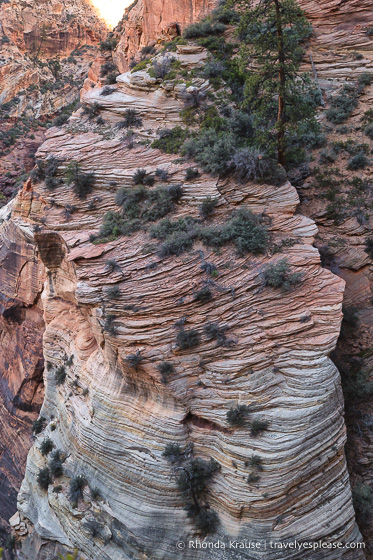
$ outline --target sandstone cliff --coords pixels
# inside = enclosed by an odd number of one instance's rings
[[[155,43],[159,40],[169,40],[180,34],[185,27],[207,15],[217,5],[217,0],[182,0],[178,2],[169,2],[165,0],[137,0],[127,9],[122,20],[118,25],[117,29],[120,34],[120,40],[114,55],[114,59],[121,73],[128,70],[129,61],[135,56],[141,48]]]
[[[47,366],[45,400],[41,412],[48,422],[29,455],[26,474],[19,496],[20,521],[27,524],[30,532],[22,549],[29,560],[48,554],[48,539],[78,549],[92,559],[175,558],[176,541],[190,539],[196,529],[186,515],[171,469],[162,455],[166,445],[175,441],[182,447],[193,442],[196,457],[215,459],[221,467],[209,491],[209,503],[219,516],[218,538],[228,535],[243,539],[284,541],[294,535],[301,539],[358,540],[344,453],[345,434],[342,397],[338,372],[328,356],[335,346],[339,332],[344,282],[320,266],[319,252],[312,246],[317,230],[312,221],[294,213],[299,199],[290,182],[278,187],[250,184],[242,185],[204,175],[192,181],[185,181],[186,162],[146,146],[159,128],[178,125],[181,102],[174,91],[146,83],[147,76],[142,73],[120,75],[116,91],[102,97],[100,88],[92,89],[83,100],[99,110],[106,124],[98,125],[78,111],[64,129],[51,129],[37,156],[44,159],[52,155],[66,166],[71,161],[79,162],[85,172],[95,172],[95,188],[86,201],[78,202],[70,188],[60,187],[51,194],[42,182],[33,185],[34,196],[18,195],[10,219],[28,228],[37,223],[42,228],[33,236],[47,275],[42,297],[46,327],[43,350]],[[285,245],[290,263],[302,276],[302,282],[294,291],[286,293],[263,287],[265,263],[278,261],[281,255],[239,257],[231,246],[214,253],[202,245],[179,257],[160,259],[146,231],[95,245],[88,240],[97,230],[104,211],[115,210],[114,195],[119,187],[131,188],[132,176],[140,165],[150,172],[158,168],[169,171],[169,184],[183,184],[184,194],[172,218],[198,215],[198,203],[208,195],[219,200],[214,221],[221,222],[242,205],[266,216],[273,244]],[[38,449],[47,436],[66,457],[63,475],[45,492],[35,479],[47,462]],[[268,420],[270,429],[259,438],[253,438],[247,430],[230,428],[226,420],[226,412],[235,404],[253,405],[253,417]],[[130,149],[115,125],[129,107],[139,111],[143,120],[135,148]],[[212,262],[219,276],[212,283],[213,301],[197,304],[194,295],[206,279],[202,264]],[[201,344],[186,351],[176,345],[176,322],[181,320],[186,329],[197,329]],[[231,343],[220,345],[204,334],[207,322],[225,325]],[[70,480],[81,474],[87,481],[82,500],[73,506],[68,496]],[[182,47],[178,56],[190,68],[206,56],[202,50]],[[165,360],[174,363],[174,372],[166,385],[162,382],[156,365]],[[260,456],[263,470],[254,482],[248,482],[252,455]],[[187,548],[176,557],[197,558],[201,552]],[[360,552],[345,550],[338,558],[364,558]],[[131,367],[131,359],[138,351],[143,359],[138,367]],[[235,558],[263,557],[253,554],[235,552]],[[66,380],[56,383],[59,367],[66,373]],[[304,553],[288,552],[286,558],[305,558]],[[115,300],[110,297],[109,287],[120,289]],[[230,557],[223,551],[214,551],[214,558]],[[277,551],[266,552],[266,558],[279,558]],[[337,558],[332,550],[321,558]],[[75,208],[66,218],[65,208]]]
[[[22,180],[34,166],[34,154],[43,141],[48,118],[76,100],[90,63],[95,58],[98,48],[98,41],[106,35],[106,28],[89,4],[72,0],[62,3],[51,0],[46,2],[13,2],[0,2],[0,205],[4,204],[22,184]],[[1,527],[16,510],[16,497],[24,472],[26,457],[31,444],[30,434],[32,420],[36,419],[43,399],[43,365],[42,336],[44,328],[43,312],[40,297],[44,280],[30,230],[20,228],[12,222],[6,222],[1,243],[1,339],[0,424],[3,428],[0,457],[1,484],[0,495],[0,511]],[[7,218],[7,210],[2,209],[1,221]]]
[[[33,166],[31,159],[37,148],[43,140],[43,133],[49,118],[76,101],[90,65],[98,53],[98,42],[106,36],[107,29],[89,3],[72,0],[62,3],[52,0],[40,3],[14,1],[0,3],[0,119],[0,190],[4,197],[0,197],[2,203],[11,197],[20,185],[20,177],[25,176]]]
[[[44,343],[46,394],[42,412],[48,423],[30,453],[26,475],[19,498],[20,516],[12,520],[16,529],[24,534],[26,524],[30,532],[23,546],[26,559],[49,559],[57,543],[81,549],[88,558],[175,558],[175,542],[193,534],[171,471],[162,454],[167,443],[193,443],[197,457],[215,458],[222,467],[210,490],[210,506],[218,512],[221,524],[217,535],[281,541],[290,537],[358,541],[344,455],[345,432],[339,374],[328,356],[335,347],[340,327],[344,283],[335,273],[347,280],[347,304],[361,303],[362,342],[353,342],[357,354],[369,348],[371,269],[364,247],[369,226],[348,215],[337,227],[315,185],[301,183],[301,214],[294,213],[299,200],[290,182],[279,188],[248,184],[244,186],[202,175],[192,182],[185,182],[185,162],[146,147],[158,128],[178,125],[180,105],[176,92],[162,88],[143,73],[120,75],[115,93],[102,97],[99,87],[85,94],[87,104],[99,103],[104,125],[96,125],[78,112],[64,129],[51,129],[38,157],[45,159],[52,154],[64,160],[59,171],[71,161],[79,161],[84,171],[96,173],[96,189],[83,203],[64,185],[51,194],[41,182],[19,194],[3,231],[12,224],[17,238],[23,233],[35,249],[39,277],[46,276],[41,302],[46,328]],[[266,263],[280,258],[274,253],[266,257],[239,258],[231,247],[216,254],[197,244],[189,254],[164,260],[158,258],[155,245],[146,232],[96,245],[89,242],[89,236],[96,233],[105,211],[115,210],[114,193],[122,186],[130,188],[132,175],[140,165],[151,172],[160,167],[169,171],[171,185],[183,183],[184,194],[174,216],[198,215],[198,203],[208,195],[219,198],[215,221],[223,221],[235,207],[246,206],[270,219],[271,237],[276,244],[292,239],[286,254],[295,270],[301,271],[303,283],[288,295],[263,287],[262,274]],[[367,1],[323,3],[300,2],[314,22],[313,57],[325,97],[347,77],[356,78],[371,67],[371,41],[363,21],[372,11]],[[122,39],[114,56],[122,70],[138,48],[153,41],[172,24],[172,13],[164,28],[142,31],[145,4],[139,2],[127,16],[134,33]],[[38,447],[47,436],[66,456],[64,476],[45,492],[36,483],[37,473],[47,464]],[[254,440],[244,429],[233,430],[226,424],[226,411],[235,404],[254,404],[253,417],[269,420],[269,431]],[[135,108],[142,114],[143,124],[133,150],[115,127],[127,108]],[[206,278],[202,258],[216,265],[219,275],[214,282],[214,301],[201,306],[193,297]],[[198,349],[180,350],[176,344],[176,322],[185,318],[185,328],[195,328],[202,336]],[[226,325],[234,345],[217,347],[203,332],[207,321]],[[82,473],[89,483],[77,508],[68,499],[69,480]],[[359,440],[356,445],[367,456],[354,458],[359,465],[358,480],[371,481],[370,449]],[[258,482],[248,484],[249,467],[245,466],[253,454],[262,457],[264,469]],[[174,362],[175,371],[168,385],[163,384],[156,366],[165,359]],[[363,558],[361,551],[327,552],[314,558]],[[334,274],[322,267],[314,242],[322,249],[328,242],[328,253],[323,252],[323,262]],[[56,386],[56,370],[64,366],[67,376],[64,383]],[[138,351],[143,359],[136,370],[127,359]],[[199,558],[201,553],[186,549],[176,557]],[[360,105],[351,124],[359,126],[362,111],[367,107]],[[191,68],[203,52],[183,59]],[[117,300],[108,297],[112,286],[119,288]],[[285,558],[311,558],[310,554],[293,554]],[[371,95],[368,87],[361,102],[368,103]],[[12,272],[13,293],[18,277]],[[214,551],[214,557],[229,557]]]

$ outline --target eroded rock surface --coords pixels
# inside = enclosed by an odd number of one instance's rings
[[[40,303],[40,295],[44,281],[43,268],[38,258],[30,227],[19,226],[14,220],[5,220],[1,228],[1,242],[0,261],[1,265],[0,340],[1,347],[0,360],[0,384],[1,404],[0,411],[1,441],[0,464],[1,479],[0,490],[0,533],[4,531],[8,519],[16,510],[16,497],[24,472],[27,454],[31,445],[31,421],[37,418],[43,399],[43,363],[42,336],[44,328],[43,313]],[[9,209],[2,209],[2,219],[6,218]]]
[[[85,201],[79,201],[66,185],[49,192],[42,183],[34,184],[31,204],[26,213],[19,196],[12,214],[12,222],[41,226],[34,238],[47,276],[42,296],[45,323],[44,347],[46,392],[42,412],[48,424],[29,454],[26,474],[19,496],[20,519],[30,530],[23,550],[28,560],[36,559],[29,539],[50,540],[79,549],[94,560],[200,558],[201,551],[190,549],[175,553],[175,545],[196,535],[169,467],[162,454],[167,443],[193,444],[196,456],[217,461],[221,467],[209,490],[209,503],[221,518],[216,538],[228,535],[241,540],[304,540],[359,541],[344,453],[345,431],[339,373],[328,356],[335,347],[340,327],[344,281],[320,266],[320,256],[313,243],[317,230],[313,221],[295,213],[299,198],[290,182],[279,188],[255,184],[241,185],[202,174],[191,182],[185,181],[185,169],[191,164],[144,145],[156,137],[156,129],[178,125],[180,102],[176,91],[159,88],[143,91],[128,74],[119,78],[116,93],[103,97],[97,87],[83,97],[91,106],[99,98],[106,125],[99,126],[77,112],[64,129],[51,129],[38,155],[44,159],[53,155],[67,163],[77,160],[84,171],[95,172],[95,188]],[[198,204],[208,195],[219,199],[213,224],[226,220],[234,209],[244,206],[265,215],[273,246],[285,241],[287,259],[303,279],[291,293],[264,287],[263,268],[285,256],[274,251],[265,256],[238,256],[231,245],[215,253],[198,243],[183,255],[160,259],[156,242],[144,231],[95,245],[88,238],[98,231],[104,212],[117,209],[113,197],[119,187],[132,188],[132,176],[140,165],[150,173],[158,167],[169,171],[169,184],[183,184],[184,193],[172,218],[188,215],[198,218]],[[63,474],[44,492],[36,481],[38,471],[47,464],[38,447],[47,435],[66,456]],[[268,420],[269,430],[255,439],[244,429],[232,429],[225,420],[228,409],[237,404],[254,405],[252,417]],[[129,149],[121,131],[114,127],[127,108],[135,108],[144,119],[134,149]],[[195,302],[195,293],[209,278],[201,268],[205,261],[215,264],[219,275],[210,282],[214,300],[204,304]],[[287,551],[286,558],[363,559],[362,551],[328,551],[317,554]],[[177,321],[183,320],[185,329],[197,329],[201,344],[185,351],[176,346]],[[265,555],[245,552],[213,550],[213,558],[283,558],[283,552],[266,551]],[[227,327],[228,345],[219,345],[205,334],[204,328],[209,321]],[[88,482],[78,503],[73,505],[68,498],[70,478],[82,474]],[[249,484],[247,460],[258,454],[264,462],[260,480]],[[162,361],[171,361],[176,369],[167,384],[163,384],[156,366]],[[127,359],[139,352],[143,359],[136,370]],[[56,385],[56,369],[64,367],[66,380]],[[121,291],[116,300],[109,297],[108,288],[115,286]],[[89,488],[99,488],[100,501]],[[92,520],[97,524],[94,537],[90,528]]]

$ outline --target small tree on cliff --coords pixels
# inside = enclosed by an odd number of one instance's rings
[[[315,135],[317,127],[314,115],[315,102],[310,81],[307,77],[300,74],[300,64],[304,53],[303,44],[311,33],[311,27],[303,12],[294,0],[261,0],[257,2],[250,0],[238,0],[241,16],[238,28],[239,37],[243,43],[240,55],[241,67],[250,69],[244,92],[246,108],[252,112],[256,124],[257,142],[266,146],[271,145],[273,152],[277,152],[278,163],[286,165],[288,152],[292,143],[295,147],[299,142],[299,136],[309,136],[310,127]]]

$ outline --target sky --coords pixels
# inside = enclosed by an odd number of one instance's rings
[[[102,16],[105,20],[110,26],[115,26],[119,21],[122,18],[125,8],[131,4],[132,0],[91,0],[94,5],[98,8]]]

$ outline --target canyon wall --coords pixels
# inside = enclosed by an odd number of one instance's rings
[[[185,171],[191,164],[147,146],[160,126],[169,128],[181,123],[179,112],[183,105],[176,92],[151,81],[145,72],[121,74],[116,91],[102,97],[100,88],[91,89],[83,98],[92,108],[99,102],[103,125],[77,112],[64,129],[51,129],[37,156],[43,160],[52,155],[64,163],[78,161],[85,172],[95,173],[95,188],[85,201],[77,201],[71,188],[62,185],[51,194],[42,182],[34,182],[31,204],[20,195],[13,206],[12,220],[41,226],[33,236],[48,277],[42,295],[45,324],[44,347],[46,392],[42,412],[47,425],[29,454],[26,474],[18,499],[19,518],[12,523],[29,531],[22,550],[28,560],[48,558],[50,541],[79,550],[92,559],[198,558],[201,552],[190,548],[175,553],[177,542],[193,538],[195,531],[163,453],[167,444],[193,445],[196,458],[214,459],[221,467],[209,489],[209,503],[221,520],[215,538],[283,542],[296,535],[298,540],[359,541],[344,454],[345,432],[339,373],[329,358],[339,335],[344,282],[320,266],[320,255],[312,245],[317,231],[314,222],[295,213],[299,200],[295,188],[288,182],[279,187],[234,182],[204,175],[186,182]],[[197,243],[191,252],[169,258],[160,258],[155,244],[146,231],[93,245],[103,213],[117,209],[113,198],[118,187],[130,188],[139,163],[150,173],[157,168],[169,171],[169,185],[182,183],[184,193],[173,217],[198,216],[198,205],[207,195],[218,199],[215,221],[222,222],[241,206],[265,215],[273,246],[283,246],[293,269],[301,274],[301,283],[290,293],[264,287],[264,267],[284,257],[273,249],[267,256],[239,256],[231,246],[214,252]],[[66,459],[63,472],[47,490],[40,489],[36,476],[48,464],[39,447],[47,436]],[[251,406],[252,418],[266,420],[270,429],[255,439],[247,429],[232,429],[225,418],[230,407],[238,404]],[[138,110],[143,119],[134,148],[130,148],[116,125],[129,107]],[[363,551],[346,549],[319,553],[287,552],[287,558],[363,559]],[[209,278],[204,263],[212,263],[217,272],[210,284],[214,300],[201,305],[194,296]],[[185,46],[176,55],[188,69],[207,57],[199,47]],[[179,326],[199,332],[199,346],[184,350],[176,343]],[[87,481],[80,500],[73,504],[69,498],[70,481],[79,475]],[[205,333],[208,322],[226,327],[227,339],[221,345]],[[235,552],[235,558],[282,558],[284,553],[272,550],[264,552]],[[173,362],[174,370],[168,383],[163,383],[157,367],[163,361]],[[262,462],[258,478],[252,477],[251,457],[258,455]],[[56,374],[62,366],[67,376],[61,384]],[[224,550],[214,550],[214,558],[229,558]],[[138,354],[142,358],[137,368],[132,359]],[[113,286],[117,289],[114,300],[110,295]],[[67,218],[65,208],[75,207]]]
[[[217,4],[217,0],[181,0],[177,2],[172,2],[165,0],[136,0],[126,11],[124,16],[117,29],[120,34],[120,40],[114,55],[114,60],[121,72],[128,70],[129,61],[136,55],[141,48],[155,43],[159,40],[169,40],[180,34],[185,27],[210,13]]]
[[[91,559],[175,558],[176,541],[193,537],[193,525],[186,516],[171,468],[162,455],[167,443],[193,444],[197,457],[216,459],[221,466],[210,490],[209,502],[221,519],[217,537],[282,541],[290,538],[359,541],[344,454],[345,432],[339,372],[328,357],[335,347],[340,328],[344,281],[321,266],[317,247],[329,246],[334,254],[331,270],[346,279],[348,304],[360,303],[361,328],[366,334],[357,352],[369,346],[371,293],[371,267],[363,246],[370,224],[361,225],[353,215],[337,230],[344,233],[336,243],[335,227],[313,187],[306,182],[301,189],[301,213],[294,213],[299,199],[290,182],[279,188],[249,184],[244,186],[202,175],[192,183],[184,182],[186,164],[145,145],[156,136],[157,128],[178,125],[181,103],[175,92],[166,91],[141,74],[119,76],[116,93],[102,98],[99,87],[88,92],[83,99],[89,104],[100,103],[103,128],[77,112],[63,129],[52,128],[38,154],[42,160],[53,154],[67,162],[79,160],[84,170],[96,173],[95,190],[84,203],[65,185],[51,194],[42,183],[27,184],[13,205],[11,218],[2,224],[4,240],[15,239],[37,271],[34,276],[45,281],[41,299],[39,286],[25,304],[41,333],[40,307],[46,327],[43,346],[46,392],[42,413],[48,423],[29,454],[27,472],[19,497],[19,515],[12,520],[17,533],[25,537],[23,552],[27,560],[49,560],[56,543],[81,550]],[[207,195],[219,198],[216,220],[223,220],[242,205],[267,216],[273,241],[296,240],[285,252],[294,268],[302,273],[302,282],[294,292],[284,294],[263,287],[262,275],[266,263],[278,260],[281,255],[241,258],[230,247],[216,254],[199,245],[189,254],[165,260],[158,258],[154,242],[145,232],[96,245],[89,242],[106,211],[115,210],[114,195],[119,186],[130,187],[132,174],[140,165],[150,172],[160,167],[169,170],[171,184],[184,183],[184,194],[175,216],[198,215],[198,203]],[[323,91],[328,93],[347,77],[353,78],[372,67],[371,41],[362,22],[372,11],[368,2],[300,2],[316,27],[311,49]],[[160,6],[153,18],[141,0],[123,21],[127,31],[113,56],[122,72],[138,48],[179,31],[172,23],[184,24],[207,7],[185,10],[175,19],[173,8]],[[37,473],[47,464],[38,447],[47,435],[66,456],[64,475],[44,492],[36,482]],[[226,412],[236,403],[253,405],[252,417],[269,420],[269,431],[255,440],[243,429],[233,430],[226,423]],[[127,108],[137,108],[144,120],[136,146],[130,150],[115,126]],[[194,294],[207,278],[201,267],[206,260],[217,266],[219,276],[214,282],[214,300],[204,305],[195,303]],[[198,331],[202,339],[197,349],[181,350],[176,346],[177,320]],[[203,333],[207,321],[227,325],[231,346],[218,346]],[[319,554],[287,553],[287,558],[361,559],[363,552],[346,550]],[[68,499],[70,479],[82,473],[88,482],[77,508]],[[259,455],[263,462],[260,482],[248,483],[250,456]],[[172,361],[176,369],[169,384],[163,384],[156,366],[163,360]],[[370,481],[370,454],[365,446],[367,458],[357,479]],[[189,69],[205,54],[180,54]],[[36,404],[39,367],[29,368]],[[189,549],[176,553],[179,558],[198,558],[202,552]],[[136,370],[127,359],[139,351],[144,360]],[[63,366],[67,372],[66,382],[57,386],[55,374]],[[5,318],[25,338],[26,319],[16,324]],[[8,283],[16,294],[19,282],[13,269]],[[114,301],[108,295],[110,287],[118,286],[121,295]],[[265,558],[283,558],[283,553],[266,552]],[[214,553],[216,559],[229,557],[222,551]],[[372,97],[369,88],[365,94],[367,104]],[[28,394],[26,401],[31,407],[35,401]],[[362,109],[355,113],[357,127]],[[262,557],[246,553],[241,558]]]
[[[80,90],[88,71],[98,52],[98,42],[106,36],[107,29],[89,3],[75,0],[69,0],[63,3],[52,0],[41,2],[22,2],[18,0],[0,3],[0,202],[1,206],[14,195],[33,166],[33,156],[38,146],[43,142],[45,129],[51,119],[67,107],[77,102]]]
[[[72,0],[62,3],[50,0],[43,2],[12,1],[0,2],[0,205],[5,205],[22,184],[22,180],[34,166],[34,154],[43,141],[48,118],[76,100],[90,64],[97,55],[98,41],[106,36],[107,30],[89,3]],[[27,454],[31,444],[31,423],[37,418],[43,399],[43,362],[42,337],[44,328],[43,311],[40,296],[44,280],[43,269],[34,244],[32,230],[8,221],[10,208],[3,207],[0,218],[3,223],[0,260],[1,271],[0,318],[0,424],[3,436],[0,446],[0,525],[2,534],[10,516],[16,511],[16,498],[24,472]],[[59,67],[52,64],[58,61]]]

